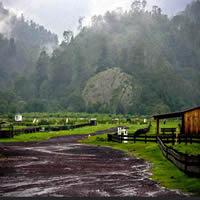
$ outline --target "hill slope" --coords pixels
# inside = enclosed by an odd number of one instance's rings
[[[186,10],[170,19],[165,15],[163,15],[158,7],[154,6],[151,12],[145,10],[145,5],[140,1],[134,1],[130,11],[123,11],[119,9],[112,12],[108,12],[103,16],[96,16],[92,17],[92,25],[89,27],[82,27],[79,34],[74,38],[69,30],[65,32],[66,39],[53,53],[50,58],[45,52],[42,52],[30,77],[24,81],[30,85],[28,92],[33,91],[31,96],[27,96],[21,84],[21,89],[14,91],[18,98],[16,103],[23,101],[23,106],[18,111],[76,111],[141,114],[148,114],[166,112],[179,110],[199,105],[200,93],[200,26],[198,18],[199,14],[194,10],[200,1],[195,1],[186,8]]]

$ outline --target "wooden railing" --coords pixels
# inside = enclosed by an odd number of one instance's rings
[[[200,176],[200,155],[196,156],[190,156],[187,154],[182,153],[177,151],[172,148],[165,145],[160,136],[159,138],[158,136],[157,140],[160,148],[164,156],[173,163],[180,169],[186,173],[193,176]]]
[[[190,156],[186,154],[181,153],[175,150],[171,147],[168,147],[166,144],[172,143],[173,145],[176,143],[180,143],[184,142],[185,144],[190,143],[200,143],[200,137],[198,136],[188,136],[180,134],[177,137],[174,133],[170,134],[162,135],[158,137],[154,136],[147,136],[147,132],[149,131],[150,127],[149,125],[149,127],[145,129],[141,129],[137,130],[134,134],[122,135],[118,135],[117,133],[113,134],[108,134],[108,141],[116,142],[121,143],[124,141],[131,141],[135,143],[136,142],[141,141],[146,143],[149,142],[157,142],[164,156],[173,163],[180,169],[189,175],[195,176],[199,176],[200,178],[200,155],[196,156]],[[140,134],[145,134],[146,135],[142,135]]]
[[[200,143],[200,136],[194,135],[187,136],[187,135],[182,134],[178,134],[178,136],[177,136],[174,134],[169,134],[165,135],[161,135],[159,136],[161,140],[165,143],[172,143],[174,145],[176,143],[180,144],[183,143],[187,144],[190,143],[190,144],[195,143]]]
[[[149,142],[157,142],[156,137],[157,136],[146,136],[148,135],[141,136],[137,136],[133,134],[131,135],[132,134],[124,135],[110,134],[106,135],[108,136],[108,141],[116,142],[121,143],[124,141],[131,141],[135,143],[141,141],[146,143]]]
[[[168,132],[172,133],[172,134],[176,132],[176,128],[161,128],[162,135],[163,134],[168,133]]]
[[[122,135],[124,134],[118,135],[118,133],[112,134],[108,134],[107,136],[107,140],[110,141],[121,143],[124,141],[134,141],[132,142],[140,141],[144,141],[145,143],[150,142],[156,142],[156,136],[147,136],[146,133],[149,132],[151,126],[151,122],[147,128],[140,129],[138,130],[134,133],[130,133],[127,135]],[[143,136],[141,136],[141,134],[146,134]]]

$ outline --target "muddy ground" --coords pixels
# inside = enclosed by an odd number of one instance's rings
[[[0,143],[0,153],[6,156],[0,160],[0,196],[21,197],[49,196],[56,197],[116,197],[134,196],[147,197],[168,197],[185,196],[178,191],[170,190],[160,186],[156,181],[149,179],[150,175],[149,170],[151,165],[141,159],[130,156],[121,151],[105,147],[90,146],[76,142],[81,139],[85,139],[88,135],[71,135],[73,136],[56,137],[48,140],[37,142],[15,143]],[[110,130],[97,132],[93,135],[108,133],[114,131]]]

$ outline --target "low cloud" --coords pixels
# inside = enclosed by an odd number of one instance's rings
[[[10,35],[12,28],[12,20],[14,20],[15,14],[11,11],[9,11],[3,7],[3,6],[0,2],[0,33],[4,35],[4,36],[9,38],[10,36]]]
[[[58,34],[60,38],[62,38],[62,34],[66,29],[70,29],[74,31],[77,30],[78,22],[79,17],[85,16],[88,20],[92,16],[96,14],[103,14],[108,10],[112,10],[118,8],[116,7],[121,7],[125,10],[129,9],[131,4],[133,0],[82,0],[37,0],[2,0],[2,1],[6,7],[13,8],[17,14],[25,13],[24,14],[26,18],[34,20],[35,22],[45,26],[48,29]],[[173,15],[180,11],[184,9],[187,3],[191,2],[193,0],[147,0],[149,10],[153,5],[157,5],[162,8],[163,12],[170,15]]]

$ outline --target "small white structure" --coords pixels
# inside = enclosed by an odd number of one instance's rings
[[[22,115],[18,114],[19,115],[15,115],[15,121],[17,122],[21,122],[22,120]]]
[[[118,127],[118,135],[128,136],[128,131],[126,127]],[[128,143],[128,140],[127,142],[128,137],[124,137],[124,143]]]
[[[118,135],[122,135],[121,134],[122,127],[118,127]]]
[[[124,135],[127,136],[128,136],[128,130],[126,129],[124,129]],[[124,137],[124,143],[128,143],[127,138],[128,140],[128,137]]]
[[[45,132],[45,127],[41,127],[40,133],[41,132]]]
[[[146,124],[147,123],[147,119],[144,119],[144,124]]]

